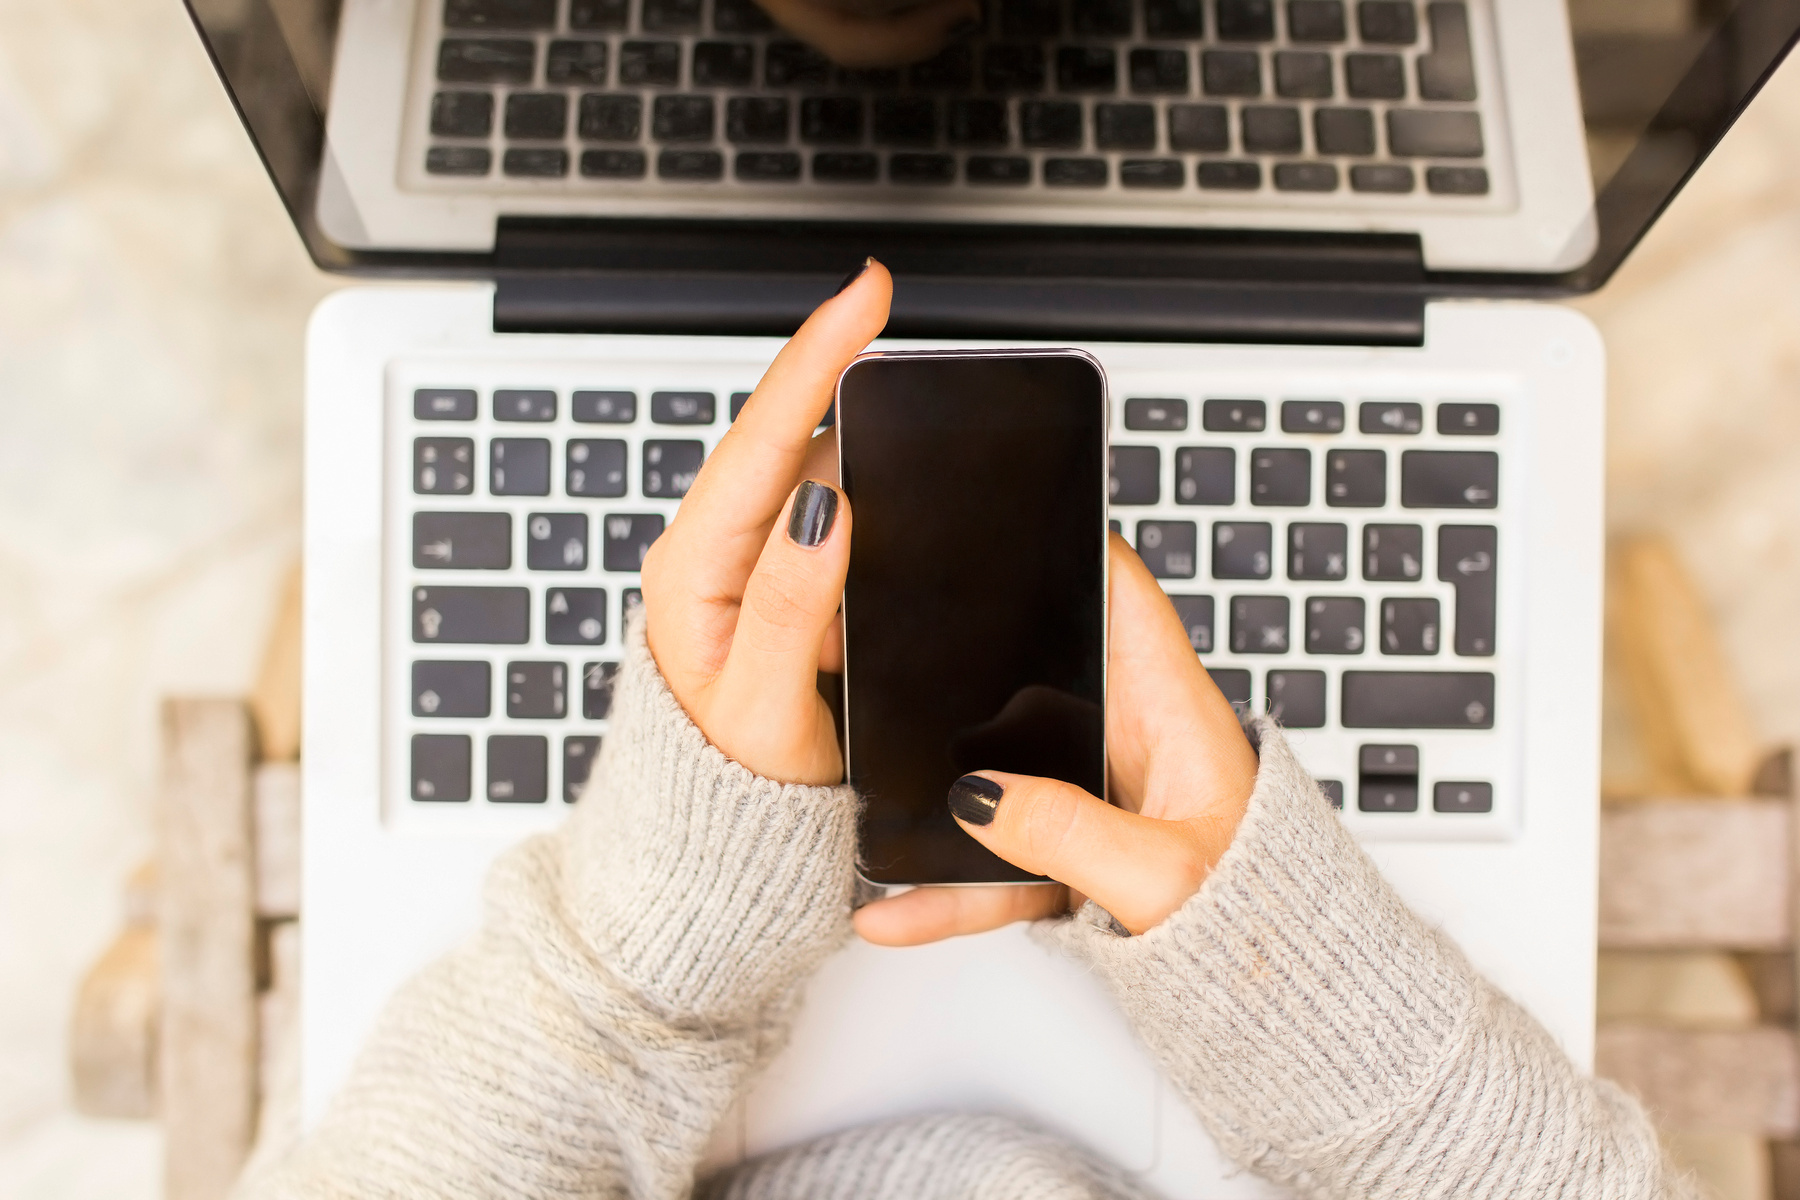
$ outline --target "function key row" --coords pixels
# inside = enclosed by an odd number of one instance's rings
[[[488,494],[496,496],[546,496],[551,493],[554,474],[554,445],[549,438],[492,438],[488,445]],[[628,494],[628,443],[620,439],[569,439],[564,446],[563,486],[567,496],[585,498],[622,498]],[[413,440],[413,488],[420,495],[472,495],[475,489],[476,439],[461,437],[421,437]],[[648,439],[641,444],[640,495],[650,498],[681,499],[692,485],[705,459],[705,444],[697,439]]]
[[[485,738],[485,795],[489,801],[501,803],[543,803],[548,799],[550,738],[535,734],[492,734]],[[410,741],[410,791],[414,801],[465,803],[472,798],[474,739],[467,734],[415,734]],[[603,743],[599,735],[577,735],[562,737],[562,799],[574,804],[586,785]]]
[[[1497,454],[1487,451],[1407,450],[1401,454],[1400,502],[1403,507],[1421,509],[1492,509],[1497,507],[1499,462]],[[1312,504],[1314,493],[1313,453],[1307,448],[1253,448],[1249,452],[1249,501],[1256,506],[1304,507]],[[1174,451],[1174,497],[1182,505],[1227,506],[1237,502],[1237,450],[1230,446],[1181,447]],[[1382,449],[1339,449],[1326,452],[1323,493],[1330,507],[1377,508],[1388,502],[1388,454]],[[1148,506],[1163,502],[1162,448],[1154,446],[1113,445],[1109,452],[1109,500],[1115,506]]]
[[[1291,400],[1280,403],[1279,416],[1282,431],[1291,434],[1338,434],[1346,428],[1346,404],[1333,400]],[[1202,428],[1209,433],[1265,432],[1268,424],[1268,404],[1256,399],[1209,399],[1202,402]],[[1359,432],[1372,435],[1417,435],[1424,428],[1424,406],[1420,402],[1362,401],[1357,412]],[[1435,426],[1441,436],[1494,436],[1500,432],[1500,409],[1496,403],[1448,401],[1436,405]],[[1189,403],[1183,398],[1132,398],[1125,401],[1123,418],[1127,431],[1185,431],[1189,426]]]
[[[577,390],[570,393],[570,418],[580,424],[630,424],[638,418],[638,394],[629,390]],[[655,391],[650,396],[650,418],[654,423],[673,425],[712,425],[717,418],[718,406],[716,393],[701,391]],[[494,389],[491,399],[493,420],[502,422],[545,423],[556,421],[559,411],[559,392],[549,389]],[[419,388],[413,392],[413,418],[420,421],[475,421],[479,411],[479,395],[474,388]],[[734,420],[750,393],[741,391],[730,395],[730,416]]]

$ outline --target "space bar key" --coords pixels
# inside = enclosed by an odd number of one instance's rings
[[[1342,678],[1341,724],[1347,728],[1380,729],[1489,729],[1493,727],[1495,676],[1488,672],[1346,671]]]

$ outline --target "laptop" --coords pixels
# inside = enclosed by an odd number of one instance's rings
[[[1170,593],[1196,651],[1235,704],[1275,714],[1351,829],[1403,896],[1585,1064],[1593,1031],[1604,381],[1602,345],[1585,319],[1548,301],[1603,285],[1800,34],[1800,0],[1666,0],[1000,0],[928,61],[847,71],[781,31],[749,0],[188,0],[196,25],[310,253],[321,267],[383,281],[334,293],[313,315],[306,356],[303,1110],[317,1117],[394,987],[475,928],[482,874],[499,850],[564,819],[601,747],[639,563],[786,335],[868,253],[897,276],[888,347],[1080,345],[1104,364],[1111,395],[1111,517]],[[870,1120],[943,1109],[1009,1112],[1062,1133],[1176,1198],[1282,1195],[1226,1162],[1093,981],[1013,928],[918,949],[847,946],[812,981],[790,1045],[720,1126],[709,1167]],[[975,1038],[938,1020],[958,1003],[1007,1012]]]

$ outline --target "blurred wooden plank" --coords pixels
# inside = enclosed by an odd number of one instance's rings
[[[1661,1129],[1673,1131],[1736,1131],[1780,1138],[1800,1133],[1800,1061],[1792,1031],[1768,1026],[1748,1030],[1714,1031],[1675,1030],[1641,1025],[1603,1025],[1598,1029],[1595,1072],[1624,1086],[1643,1101]]]
[[[153,927],[127,927],[90,969],[78,989],[70,1030],[71,1074],[76,1109],[87,1116],[108,1118],[148,1118],[156,1114],[159,989],[157,934]]]
[[[261,668],[250,699],[259,737],[261,757],[267,761],[289,762],[299,758],[301,729],[301,691],[302,573],[297,565],[284,583]]]
[[[296,762],[262,763],[254,771],[256,914],[264,920],[292,920],[298,916],[300,900],[300,768]]]
[[[231,1188],[250,1148],[256,1121],[258,1040],[255,965],[255,890],[251,766],[256,740],[247,706],[236,700],[172,699],[163,708],[163,786],[159,834],[159,879],[163,1001],[160,1034],[160,1108],[165,1132],[165,1200],[223,1200]]]
[[[1600,850],[1599,941],[1603,949],[1699,948],[1773,950],[1787,947],[1792,935],[1790,892],[1790,807],[1786,802],[1769,800],[1706,800],[1683,802],[1651,802],[1603,811]]]

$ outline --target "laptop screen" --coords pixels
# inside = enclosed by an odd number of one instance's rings
[[[926,0],[520,0],[187,0],[197,27],[315,261],[337,271],[483,276],[574,261],[644,270],[803,271],[863,247],[915,255],[922,272],[1007,272],[984,255],[1013,246],[1014,275],[1061,277],[1119,269],[1152,274],[1204,246],[1213,278],[1254,277],[1272,262],[1444,292],[1559,293],[1602,284],[1784,56],[1800,29],[1800,0]]]

